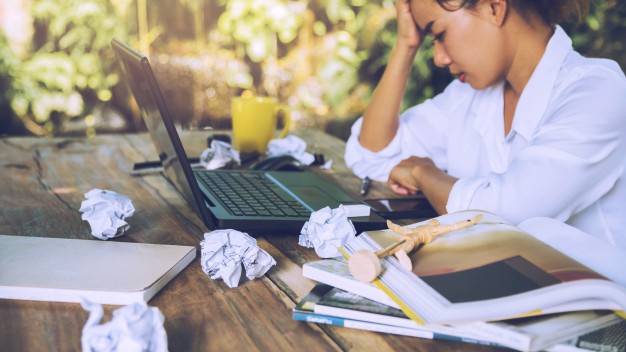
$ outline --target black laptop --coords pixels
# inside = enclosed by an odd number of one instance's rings
[[[127,82],[137,102],[163,167],[164,175],[180,192],[209,229],[230,228],[253,234],[269,233],[273,232],[284,233],[290,231],[298,233],[312,212],[327,206],[335,208],[342,204],[361,204],[359,200],[353,198],[336,184],[320,175],[307,171],[302,172],[239,170],[209,170],[192,168],[183,147],[159,86],[146,56],[117,39],[113,39],[112,46],[119,60]],[[372,211],[368,217],[356,217],[350,218],[358,232],[386,228],[385,220]]]

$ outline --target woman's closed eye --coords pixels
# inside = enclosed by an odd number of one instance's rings
[[[434,41],[443,42],[444,38],[445,31],[442,31],[442,32],[435,34],[434,33],[432,34],[433,38]]]

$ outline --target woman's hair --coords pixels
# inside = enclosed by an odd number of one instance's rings
[[[577,23],[582,22],[587,14],[589,5],[589,0],[505,0],[522,15],[528,14],[530,12],[537,14],[549,25],[554,25],[563,21],[572,20]],[[473,9],[482,0],[435,0],[444,10],[453,11],[463,8]]]

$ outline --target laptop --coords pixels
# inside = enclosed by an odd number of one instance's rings
[[[124,76],[137,103],[163,167],[163,174],[183,196],[209,229],[218,229],[229,228],[252,234],[269,234],[273,232],[285,233],[291,231],[298,233],[312,212],[328,206],[334,209],[341,204],[362,204],[359,200],[352,197],[334,182],[314,172],[267,171],[245,170],[211,170],[192,168],[147,57],[118,39],[112,39],[112,46],[119,60]],[[373,211],[369,216],[349,218],[358,232],[387,228],[385,220]]]

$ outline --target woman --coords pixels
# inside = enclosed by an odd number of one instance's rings
[[[396,5],[398,16],[398,37],[385,72],[363,117],[354,124],[346,152],[346,161],[357,175],[387,182],[396,193],[407,196],[421,190],[440,214],[468,209],[481,209],[493,212],[514,223],[536,216],[556,218],[615,245],[626,247],[626,78],[616,63],[609,60],[584,58],[572,49],[571,40],[557,23],[572,9],[582,19],[588,1],[582,0],[397,0]],[[447,68],[457,78],[438,96],[406,111],[399,117],[399,109],[415,54],[426,35],[434,37],[434,64]]]

